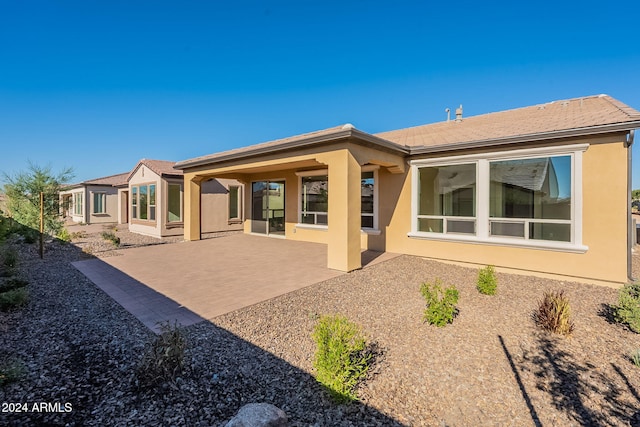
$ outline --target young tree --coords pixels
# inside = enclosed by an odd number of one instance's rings
[[[640,189],[634,189],[636,190],[632,190],[632,199],[635,200],[640,200]]]
[[[4,192],[7,198],[6,205],[9,216],[19,223],[32,229],[39,230],[40,224],[40,193],[44,192],[44,228],[46,233],[55,234],[60,231],[63,225],[59,210],[59,193],[63,185],[68,183],[73,177],[72,168],[66,168],[56,175],[52,173],[50,166],[43,167],[30,163],[27,171],[22,171],[13,176],[4,173]]]

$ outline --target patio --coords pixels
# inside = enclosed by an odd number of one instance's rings
[[[282,295],[346,273],[326,268],[327,245],[242,234],[228,236],[197,241],[176,243],[120,250],[117,256],[74,262],[74,266],[152,330],[157,330],[157,322],[175,320],[184,325],[189,325]],[[392,258],[395,254],[366,251],[362,253],[362,262],[364,267]]]

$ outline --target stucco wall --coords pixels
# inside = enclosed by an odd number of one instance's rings
[[[86,187],[86,198],[88,210],[88,219],[87,223],[93,224],[104,223],[117,223],[119,202],[118,199],[118,189],[111,186],[96,186],[92,185]],[[95,204],[94,195],[96,193],[103,193],[106,195],[105,199],[105,213],[94,213]]]
[[[482,265],[492,265],[533,272],[549,273],[610,282],[616,284],[626,282],[627,251],[626,246],[626,184],[626,151],[621,140],[608,139],[573,142],[591,143],[583,155],[582,192],[583,197],[582,218],[582,243],[589,248],[585,253],[572,253],[546,249],[534,249],[475,243],[450,242],[415,238],[406,236],[411,230],[411,171],[401,178],[393,175],[386,184],[390,191],[381,192],[385,196],[380,205],[392,206],[394,197],[398,197],[386,231],[386,251]]]
[[[240,197],[244,197],[245,191],[241,183],[233,179],[213,179],[202,183],[201,190],[201,221],[202,233],[208,233],[226,231],[239,230],[243,230],[242,218],[246,216],[246,207],[250,206],[245,203],[241,204],[240,220],[230,220],[229,215],[229,186],[241,186]]]

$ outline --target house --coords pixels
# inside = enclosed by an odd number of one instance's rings
[[[386,251],[481,266],[489,264],[531,274],[550,274],[576,280],[619,286],[630,278],[631,244],[630,182],[633,133],[640,125],[640,113],[607,95],[600,95],[566,100],[465,118],[460,107],[454,120],[375,134],[366,133],[349,124],[178,162],[175,167],[184,172],[184,235],[187,240],[199,240],[203,231],[202,196],[207,179],[235,179],[248,185],[242,204],[249,207],[243,229],[247,233],[328,244],[327,267],[347,272],[361,267],[361,249]]]
[[[60,194],[60,198],[63,217],[77,223],[93,224],[100,223],[117,223],[119,210],[118,191],[118,187],[125,186],[128,173],[122,173],[86,181],[66,187]]]
[[[142,159],[128,175],[126,181],[128,185],[118,189],[119,210],[118,223],[129,223],[129,231],[158,238],[184,234],[183,223],[183,172],[173,168],[174,162],[158,160]],[[233,179],[210,179],[202,183],[201,201],[202,233],[242,230],[243,211],[242,207],[243,185]]]

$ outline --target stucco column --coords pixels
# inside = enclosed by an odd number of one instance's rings
[[[200,216],[201,182],[192,174],[184,174],[184,239],[189,241],[200,240],[201,236]]]
[[[360,236],[361,224],[361,168],[358,162],[349,150],[345,149],[324,154],[323,163],[328,164],[328,268],[334,269],[346,272],[361,268]]]

